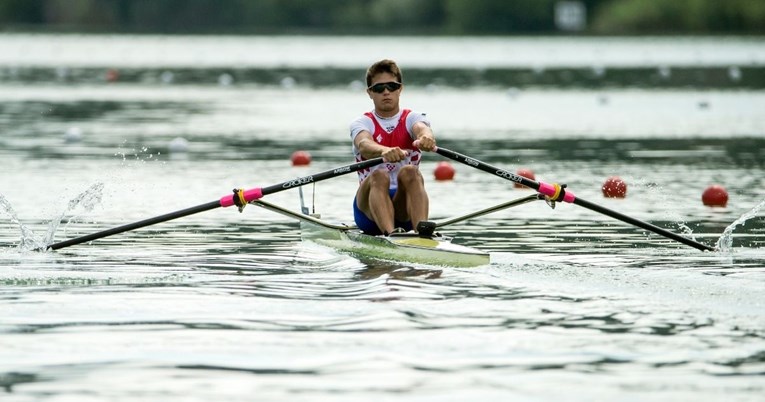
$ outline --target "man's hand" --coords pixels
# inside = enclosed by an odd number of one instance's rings
[[[385,162],[394,163],[398,162],[402,160],[407,156],[407,152],[403,150],[398,147],[391,147],[393,148],[388,148],[382,151],[381,155]]]
[[[436,141],[433,133],[430,127],[426,124],[422,122],[416,122],[413,127],[413,132],[416,137],[415,146],[421,150],[430,152],[434,150],[436,146]]]
[[[428,133],[420,136],[417,141],[417,146],[420,150],[429,152],[434,150],[435,146],[436,146],[436,142],[432,134]]]

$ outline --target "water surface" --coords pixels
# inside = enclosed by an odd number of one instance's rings
[[[565,183],[580,197],[713,246],[740,216],[752,215],[729,231],[730,246],[719,252],[701,252],[574,205],[533,203],[449,227],[457,242],[491,252],[491,265],[469,269],[395,263],[345,255],[301,240],[297,222],[256,207],[218,209],[53,252],[29,251],[34,245],[60,241],[219,199],[233,188],[265,186],[351,163],[347,123],[371,104],[346,70],[360,77],[367,62],[383,56],[371,46],[349,56],[348,48],[376,40],[352,38],[265,38],[46,36],[2,35],[0,62],[0,223],[0,394],[3,400],[454,400],[760,400],[765,388],[765,220],[757,207],[764,200],[765,93],[755,85],[573,85],[504,85],[500,82],[429,85],[429,80],[415,80],[402,94],[406,106],[429,113],[440,145],[507,169],[532,168],[540,181]],[[412,40],[389,56],[422,71],[480,67],[533,69],[536,64],[581,69],[599,65],[659,69],[699,64],[702,69],[755,68],[762,63],[762,44],[748,39],[661,39],[654,43],[630,39],[527,39],[507,42],[493,38],[451,42],[440,39]],[[459,164],[454,181],[437,183],[431,175],[440,156],[427,153],[422,164],[434,219],[452,217],[531,194],[501,179]],[[309,206],[331,221],[348,222],[357,179],[350,175],[304,187]],[[708,208],[700,202],[702,190],[714,183],[725,185],[731,198],[726,208]],[[603,199],[601,184],[613,174],[629,183],[626,199]],[[267,78],[225,80],[226,66],[270,72]],[[292,72],[325,67],[336,82],[304,81]],[[299,210],[296,190],[269,195],[272,203]],[[310,150],[314,160],[309,167],[290,167],[289,156],[297,149]],[[450,49],[423,66],[420,49]],[[104,80],[107,67],[133,72],[114,82]],[[176,137],[187,140],[185,152],[172,151]],[[515,59],[495,48],[522,50]]]

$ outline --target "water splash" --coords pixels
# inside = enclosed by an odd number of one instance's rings
[[[66,219],[66,223],[65,228],[72,222],[81,217],[83,213],[90,213],[96,206],[100,204],[102,200],[104,184],[99,182],[93,185],[81,194],[69,201],[67,207],[63,212],[59,214],[58,218],[50,221],[48,227],[45,238],[45,246],[52,244],[56,232],[62,221]],[[70,216],[66,218],[68,213],[78,211],[78,207],[81,207],[81,212]]]
[[[744,226],[746,221],[756,216],[765,205],[765,198],[761,202],[749,211],[745,213],[725,229],[717,242],[715,247],[723,252],[730,251],[733,242],[732,233],[738,225]]]
[[[37,246],[39,241],[35,236],[31,229],[20,221],[17,214],[8,200],[4,196],[0,195],[0,206],[3,212],[9,215],[11,219],[11,223],[18,225],[21,232],[21,241],[19,245],[19,249],[30,249]]]
[[[654,182],[650,182],[641,178],[631,178],[631,180],[635,182],[636,185],[644,188],[647,196],[652,199],[657,200],[656,205],[665,205],[671,202],[673,202],[676,197],[671,197],[662,186]],[[662,211],[664,219],[674,222],[679,232],[692,240],[696,240],[692,229],[688,224],[683,216],[675,212],[664,209]]]
[[[28,251],[44,249],[49,245],[53,243],[54,236],[62,222],[66,222],[65,227],[80,217],[85,213],[91,212],[97,205],[101,203],[104,185],[103,183],[96,183],[86,190],[68,202],[66,209],[59,213],[57,217],[49,221],[46,232],[43,236],[38,236],[26,225],[18,219],[18,215],[10,203],[6,198],[0,195],[0,213],[4,212],[11,217],[11,222],[19,226],[21,234],[21,238],[17,248],[21,251]]]

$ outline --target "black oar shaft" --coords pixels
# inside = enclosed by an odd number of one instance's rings
[[[527,178],[494,166],[473,158],[445,148],[437,147],[436,152],[441,155],[472,167],[511,181],[519,183],[535,190],[539,190],[540,184],[537,182]]]
[[[228,207],[236,204],[235,195],[227,195],[218,200],[151,218],[76,238],[49,245],[47,249],[55,250],[140,228],[202,212],[221,207]],[[244,202],[256,200],[263,196],[296,187],[332,178],[372,167],[383,162],[383,158],[376,158],[343,166],[311,175],[298,178],[263,188],[257,188],[244,191]]]
[[[91,241],[132,230],[156,224],[202,212],[217,208],[221,206],[219,201],[215,201],[155,217],[132,223],[95,233],[49,245],[47,249],[55,250],[66,247]]]
[[[573,203],[591,210],[636,226],[655,233],[703,251],[714,251],[714,248],[679,235],[677,234],[649,223],[623,214],[590,202],[577,197]]]
[[[375,158],[340,167],[311,175],[298,178],[262,188],[262,192],[263,196],[296,187],[332,178],[349,173],[369,168],[377,165],[383,162],[383,158]]]
[[[574,196],[569,192],[562,201],[570,202],[591,210],[636,226],[703,251],[713,251],[714,248],[684,237],[672,232],[649,223],[628,216],[607,208],[598,205]],[[444,148],[438,147],[435,151],[443,156],[510,181],[516,182],[534,189],[541,192],[540,188],[550,189],[552,186],[532,180],[486,163],[476,159]]]

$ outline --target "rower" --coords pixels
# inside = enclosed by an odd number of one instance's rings
[[[434,151],[436,141],[425,114],[400,108],[399,99],[404,88],[401,70],[393,60],[385,59],[377,62],[368,68],[366,74],[367,93],[375,108],[356,119],[350,124],[350,134],[353,144],[353,152],[357,162],[382,156],[384,163],[368,169],[358,171],[360,185],[354,199],[354,216],[356,224],[364,233],[372,235],[392,234],[395,228],[402,228],[406,231],[419,231],[420,223],[428,219],[429,199],[424,187],[424,180],[418,168],[422,151]]]

